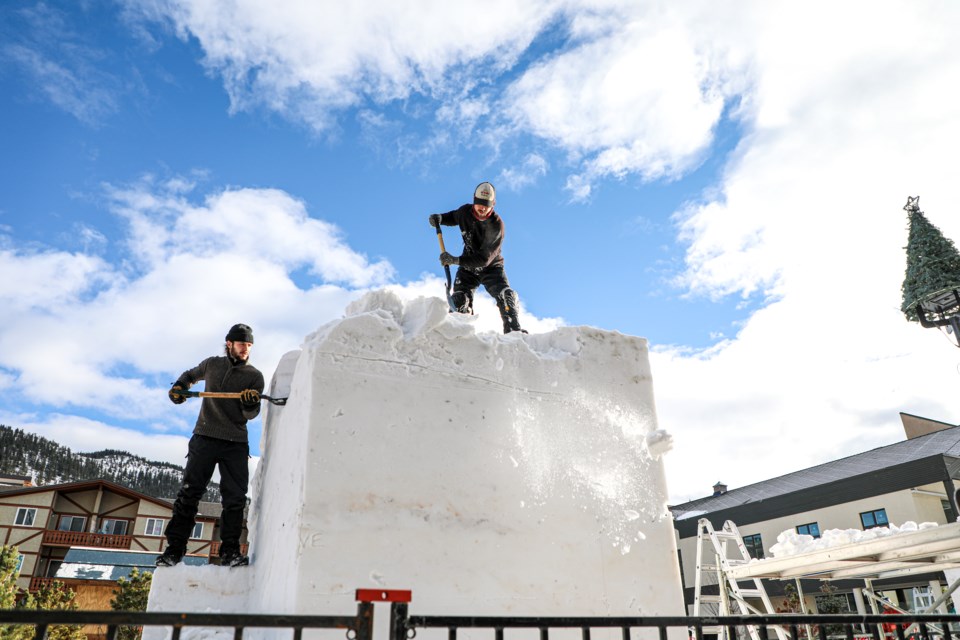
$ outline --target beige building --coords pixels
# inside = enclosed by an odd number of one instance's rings
[[[750,557],[768,558],[780,533],[789,530],[818,537],[827,529],[868,529],[893,524],[901,527],[905,522],[946,524],[958,521],[957,492],[960,487],[960,427],[901,413],[907,440],[740,488],[729,489],[719,482],[710,496],[670,507],[675,523],[686,604],[692,613],[696,570],[698,520],[706,517],[717,531],[729,520],[737,526]],[[873,581],[873,588],[902,609],[917,611],[932,602],[949,582],[941,570]],[[862,580],[835,580],[831,584],[847,601],[850,612],[862,607]],[[818,600],[822,603],[821,580],[802,580],[802,588],[809,611],[817,611]],[[775,607],[784,605],[784,582],[765,579],[764,585]]]
[[[18,547],[20,555],[20,572],[19,587],[35,591],[44,581],[53,580],[70,548],[79,548],[161,553],[165,545],[164,529],[172,514],[172,503],[137,492],[106,480],[100,479],[37,487],[9,485],[0,487],[0,544]],[[201,503],[195,527],[188,545],[188,555],[207,558],[218,555],[220,504]],[[78,592],[78,601],[84,600],[84,591],[105,587],[102,580],[93,581],[56,577]],[[111,591],[115,580],[108,580]]]

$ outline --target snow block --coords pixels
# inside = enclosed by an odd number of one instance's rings
[[[218,610],[278,613],[350,613],[356,588],[412,589],[411,613],[426,615],[565,615],[642,616],[684,614],[679,569],[661,458],[670,447],[670,436],[657,428],[646,340],[587,327],[566,327],[543,335],[476,334],[470,317],[448,313],[445,300],[423,297],[404,304],[394,293],[375,290],[347,308],[346,317],[321,327],[281,360],[268,393],[290,398],[284,407],[265,405],[261,461],[254,477],[250,510],[251,560],[245,598],[218,598]],[[194,588],[178,600],[160,594],[194,567],[156,572],[150,610],[212,610]]]

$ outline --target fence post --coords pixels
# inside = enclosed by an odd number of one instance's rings
[[[357,601],[370,607],[369,636],[361,637],[358,630],[358,640],[372,640],[373,602],[391,602],[389,635],[391,640],[404,640],[406,633],[406,626],[408,604],[412,598],[412,592],[408,590],[399,590],[356,589],[356,596]]]
[[[390,640],[406,640],[407,629],[408,609],[409,606],[407,602],[394,602],[391,604],[390,621]]]
[[[374,611],[372,602],[366,601],[360,601],[357,608],[356,631],[356,636],[355,640],[373,640],[373,617]]]

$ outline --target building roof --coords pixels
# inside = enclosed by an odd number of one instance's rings
[[[116,493],[137,499],[144,500],[172,509],[172,502],[144,494],[124,486],[105,479],[101,478],[91,480],[77,481],[59,484],[24,487],[14,487],[9,491],[3,491],[3,495],[18,495],[38,493],[53,491],[64,492],[81,491],[101,487]]]
[[[870,473],[880,469],[901,465],[936,456],[960,457],[960,427],[953,427],[843,458],[743,487],[733,489],[721,494],[698,499],[669,507],[677,520],[692,518],[705,514],[767,500],[787,494]]]
[[[141,572],[154,572],[158,552],[142,552],[84,547],[72,547],[68,551],[55,576],[56,578],[65,579],[115,581],[122,577],[127,578],[135,567]],[[185,556],[183,562],[188,565],[201,566],[208,564],[208,558],[197,556]]]
[[[11,480],[16,481],[22,485],[26,481],[32,481],[32,477],[28,475],[18,475],[14,474],[0,473],[0,482]]]

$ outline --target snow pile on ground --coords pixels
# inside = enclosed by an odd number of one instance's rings
[[[779,558],[832,548],[845,545],[863,542],[905,533],[910,533],[938,526],[935,522],[927,522],[919,524],[912,521],[908,521],[899,526],[892,524],[886,527],[871,528],[866,530],[850,529],[831,529],[823,531],[820,538],[798,533],[792,529],[784,531],[778,535],[776,544],[770,547],[770,551],[773,556]]]
[[[186,567],[156,572],[150,610],[196,610],[209,602],[198,590],[221,591],[238,575],[246,573],[247,595],[218,599],[220,610],[278,613],[351,613],[355,588],[412,589],[412,613],[444,615],[682,615],[682,593],[661,458],[673,445],[670,435],[657,427],[646,340],[587,327],[565,327],[540,335],[477,333],[474,318],[448,313],[445,300],[423,297],[406,303],[386,290],[373,292],[348,307],[345,318],[323,326],[281,360],[268,393],[290,398],[284,407],[266,405],[261,462],[255,475],[250,513],[251,567],[215,576]],[[184,581],[205,586],[184,590]]]

